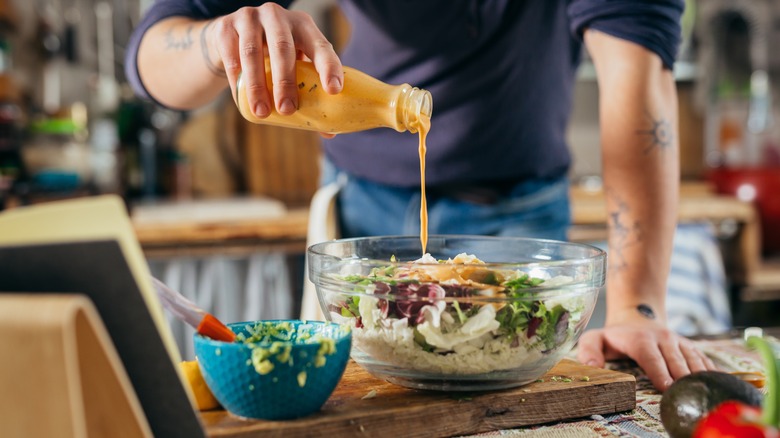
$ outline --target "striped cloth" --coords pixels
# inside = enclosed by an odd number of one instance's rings
[[[675,235],[670,274],[667,287],[667,315],[669,327],[678,333],[687,336],[726,333],[732,326],[731,311],[726,286],[726,278],[720,251],[712,225],[705,223],[679,224]]]
[[[678,225],[674,238],[670,274],[667,285],[667,316],[669,328],[682,335],[687,336],[718,334],[727,332],[732,326],[731,310],[727,293],[725,272],[720,251],[712,225],[708,223],[687,223]],[[603,327],[605,316],[605,296],[600,296],[588,328]],[[607,243],[604,241],[588,242],[607,251]]]

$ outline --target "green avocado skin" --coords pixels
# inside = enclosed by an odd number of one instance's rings
[[[754,386],[728,373],[713,371],[703,371],[690,374],[674,382],[663,395],[660,407],[661,419],[664,426],[671,438],[687,438],[691,437],[697,423],[700,419],[722,402],[729,400],[735,400],[753,406],[760,407],[762,402],[762,395]]]

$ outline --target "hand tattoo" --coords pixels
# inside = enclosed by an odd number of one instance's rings
[[[636,309],[640,314],[649,319],[655,319],[656,317],[654,310],[649,305],[645,304],[639,304]]]
[[[674,134],[672,128],[672,124],[666,119],[662,117],[655,119],[648,111],[647,116],[652,126],[648,129],[637,130],[635,134],[645,137],[647,142],[644,151],[645,154],[649,154],[656,149],[667,149],[673,144]]]

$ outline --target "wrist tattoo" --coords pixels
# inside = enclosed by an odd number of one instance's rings
[[[654,310],[648,305],[646,304],[639,304],[636,308],[639,313],[643,316],[649,319],[655,319],[656,317]]]
[[[201,53],[207,68],[211,72],[215,75],[221,77],[227,77],[226,72],[222,69],[217,66],[211,59],[208,48],[207,41],[208,28],[215,22],[210,21],[202,28],[200,36]]]
[[[174,29],[172,28],[165,34],[165,38],[166,50],[172,50],[177,51],[188,50],[192,46],[193,42],[192,35],[192,26],[188,26],[183,37],[177,38],[174,34]]]

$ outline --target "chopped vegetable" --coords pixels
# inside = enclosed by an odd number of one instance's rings
[[[194,397],[196,406],[199,410],[203,411],[218,408],[220,405],[203,378],[197,361],[184,361],[179,364]]]
[[[466,270],[467,263],[455,263],[460,269],[419,268],[391,266],[383,268],[374,268],[368,276],[354,275],[345,276],[342,280],[361,285],[375,285],[374,295],[393,297],[386,300],[380,299],[378,303],[384,317],[408,318],[410,326],[425,323],[426,311],[431,312],[432,303],[435,299],[458,298],[472,298],[482,296],[486,286],[498,286],[494,292],[496,296],[505,296],[519,298],[499,310],[495,318],[500,323],[500,332],[511,339],[524,334],[528,339],[537,335],[547,349],[552,349],[567,338],[569,312],[561,304],[548,308],[542,301],[525,299],[523,290],[544,284],[544,279],[531,277],[526,273],[517,272],[509,275],[484,268]],[[464,325],[477,311],[469,300],[452,300],[445,310]],[[362,326],[359,296],[349,296],[339,310],[340,316],[359,319],[357,326]],[[475,265],[484,263],[474,257],[460,255],[460,261],[467,260]],[[453,265],[453,260],[438,262]],[[416,338],[421,347],[425,347],[420,338]]]
[[[721,404],[713,411],[698,423],[693,435],[694,438],[754,438],[777,437],[778,433],[776,429],[761,423],[761,409],[743,404],[737,401],[726,401]]]
[[[256,372],[262,375],[270,374],[280,365],[293,366],[292,343],[314,344],[319,346],[312,362],[315,367],[321,367],[326,364],[327,356],[333,355],[336,351],[335,340],[316,334],[312,334],[312,326],[305,324],[298,325],[298,330],[294,330],[292,324],[288,321],[277,322],[273,321],[265,321],[246,326],[247,336],[242,333],[236,337],[236,342],[242,342],[251,348],[251,358],[246,362],[247,366],[253,366]],[[300,382],[302,378],[305,384],[305,374],[297,376]],[[306,358],[305,352],[301,352],[300,358]],[[341,330],[351,330],[348,326]]]
[[[765,367],[765,371],[767,379],[766,384],[767,390],[763,410],[763,423],[771,426],[780,427],[780,365],[775,353],[772,348],[764,338],[752,336],[747,340],[749,346],[757,350],[762,357]]]
[[[553,288],[571,283],[572,277],[538,277],[543,271],[496,269],[473,256],[465,253],[447,260],[437,260],[428,254],[414,262],[401,263],[393,259],[393,264],[374,268],[366,275],[347,274],[337,279],[356,285],[330,306],[331,314],[350,324],[355,330],[355,344],[394,361],[414,362],[417,368],[427,362],[433,371],[465,374],[512,368],[531,362],[557,349],[571,339],[585,309],[585,299],[572,295],[551,299]],[[543,286],[546,293],[539,297],[537,290]]]

